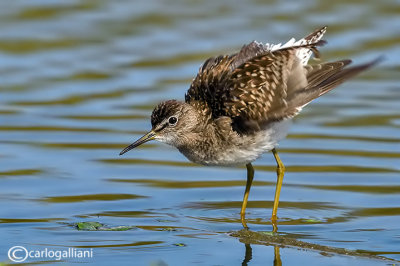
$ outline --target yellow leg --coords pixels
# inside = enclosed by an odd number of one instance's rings
[[[243,199],[242,206],[240,214],[241,218],[241,222],[244,228],[247,229],[248,229],[248,227],[245,220],[245,213],[248,200],[248,198],[250,190],[254,176],[254,169],[251,163],[249,163],[246,165],[247,171],[247,178],[246,187]]]
[[[273,154],[277,163],[277,181],[276,185],[274,202],[271,220],[272,222],[273,228],[273,232],[277,232],[277,212],[279,201],[280,193],[282,185],[285,169],[285,168],[275,148],[271,150]]]

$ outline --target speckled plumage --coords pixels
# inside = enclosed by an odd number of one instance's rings
[[[317,47],[325,43],[321,39],[327,28],[322,27],[299,41],[291,40],[283,45],[262,44],[254,41],[244,46],[238,53],[231,55],[223,55],[207,59],[198,72],[185,96],[185,102],[171,100],[161,103],[154,109],[151,120],[156,139],[176,147],[189,159],[197,163],[208,165],[228,165],[245,164],[253,161],[258,158],[261,154],[274,148],[280,140],[286,136],[290,118],[298,114],[304,106],[314,99],[329,91],[342,82],[374,64],[366,64],[349,68],[344,68],[352,61],[348,60],[310,65],[306,65],[313,51],[318,56]],[[178,118],[177,124],[172,127],[168,126],[167,119],[173,115]]]
[[[327,28],[323,27],[297,41],[293,39],[282,45],[264,44],[254,41],[242,47],[238,53],[230,55],[222,55],[207,59],[198,72],[185,96],[185,101],[169,100],[161,103],[154,108],[151,118],[152,130],[141,138],[124,149],[120,155],[150,140],[154,139],[174,146],[190,160],[196,163],[207,165],[247,165],[247,182],[241,210],[241,223],[246,229],[245,213],[248,197],[254,174],[254,170],[251,163],[262,154],[271,150],[277,163],[277,172],[278,176],[273,209],[271,220],[276,231],[277,210],[284,171],[284,166],[275,149],[278,142],[286,136],[291,119],[301,111],[303,107],[316,98],[328,92],[341,83],[375,64],[378,60],[353,67],[347,67],[352,60],[346,60],[308,65],[308,61],[312,54],[319,56],[317,48],[325,43],[321,39]]]

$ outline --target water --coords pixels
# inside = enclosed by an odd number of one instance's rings
[[[79,259],[30,258],[26,262],[43,264],[61,262],[66,263],[164,265],[228,265],[249,264],[316,265],[370,265],[398,263],[373,257],[374,255],[400,261],[400,104],[399,47],[400,5],[399,1],[303,1],[299,2],[255,1],[130,1],[41,1],[16,0],[0,2],[0,237],[0,262],[9,262],[7,252],[11,246],[21,245],[30,250],[77,248],[93,249],[93,258]],[[326,38],[329,44],[321,49],[324,61],[351,58],[360,63],[384,55],[385,62],[312,103],[295,120],[288,138],[280,144],[279,151],[287,170],[278,214],[280,238],[273,238],[267,233],[272,230],[270,219],[276,177],[274,157],[269,153],[255,163],[256,173],[247,212],[248,224],[256,235],[248,236],[241,229],[239,213],[245,181],[245,168],[212,168],[190,164],[177,150],[154,142],[120,157],[118,152],[149,129],[149,116],[154,105],[162,100],[173,98],[181,99],[202,62],[209,56],[232,52],[252,40],[282,42],[293,36],[300,37],[325,24],[329,25]],[[130,231],[77,231],[75,223],[94,220],[108,227],[133,226]],[[345,256],[343,248],[356,252]]]

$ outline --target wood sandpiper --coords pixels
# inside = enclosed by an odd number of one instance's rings
[[[271,220],[275,233],[277,229],[277,212],[280,194],[285,168],[277,153],[276,147],[279,141],[286,137],[291,119],[313,100],[328,92],[343,82],[375,64],[377,60],[367,63],[350,67],[351,60],[346,60],[308,65],[308,61],[313,53],[315,58],[320,57],[317,47],[325,44],[322,38],[327,28],[323,27],[296,42],[293,38],[284,45],[263,44],[255,41],[243,46],[238,53],[208,58],[198,72],[185,96],[185,101],[171,100],[162,102],[156,106],[151,115],[152,130],[121,151],[120,155],[150,140],[157,140],[175,147],[190,160],[199,164],[212,166],[219,165],[223,166],[246,165],[247,171],[247,181],[240,214],[243,227],[247,229],[245,214],[249,194],[254,175],[252,163],[265,152],[272,151],[277,164],[277,182]]]

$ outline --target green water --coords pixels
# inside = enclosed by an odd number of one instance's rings
[[[14,0],[0,2],[0,240],[0,264],[10,262],[6,253],[13,246],[23,246],[29,250],[80,248],[93,250],[93,258],[29,258],[24,263],[53,264],[86,263],[96,265],[241,265],[388,265],[400,263],[400,36],[400,1],[389,1],[215,1],[152,0],[146,1],[81,1]],[[279,235],[271,235],[271,215],[276,178],[274,157],[268,153],[254,163],[256,172],[246,216],[252,232],[242,232],[239,214],[246,176],[245,168],[213,168],[191,164],[175,149],[155,142],[146,144],[122,157],[117,156],[121,149],[150,129],[149,117],[155,104],[166,99],[181,99],[202,62],[209,56],[232,52],[254,39],[266,42],[283,42],[292,37],[301,37],[323,25],[328,25],[327,45],[321,49],[323,60],[353,59],[359,63],[384,55],[384,62],[312,103],[295,119],[288,138],[278,148],[286,169],[279,211]],[[100,229],[131,229],[126,231],[84,231],[76,229],[76,223],[98,222]]]

